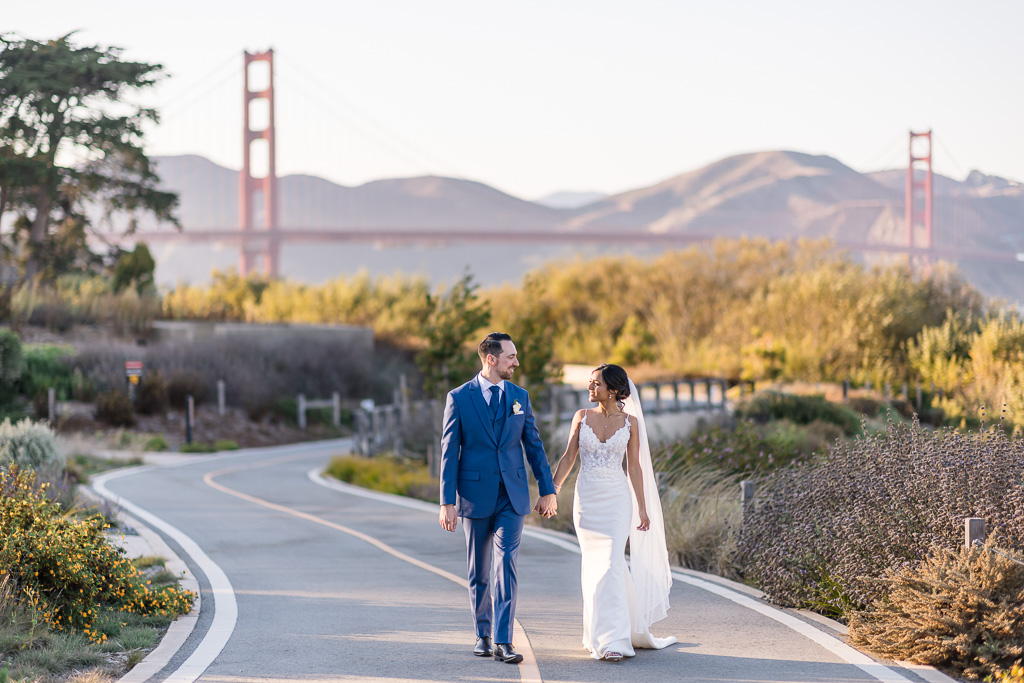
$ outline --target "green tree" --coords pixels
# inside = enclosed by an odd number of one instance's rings
[[[71,34],[44,42],[8,35],[0,36],[0,219],[7,210],[16,214],[13,250],[23,262],[25,279],[94,267],[98,262],[85,241],[91,224],[86,209],[96,206],[102,213],[104,222],[111,222],[116,215],[127,216],[125,231],[135,231],[137,212],[150,211],[159,219],[177,224],[172,213],[178,202],[177,195],[157,189],[158,178],[142,148],[144,124],[159,121],[155,110],[127,103],[125,96],[152,86],[163,76],[161,65],[122,60],[120,48],[74,45]]]
[[[139,295],[154,288],[154,282],[155,262],[146,244],[142,243],[137,245],[133,251],[124,251],[120,252],[114,266],[114,280],[113,285],[114,291],[118,293],[130,286],[134,286]]]
[[[416,362],[423,374],[424,391],[432,397],[442,397],[453,381],[461,382],[469,379],[479,362],[475,349],[470,346],[471,337],[490,322],[490,314],[476,293],[479,286],[473,283],[472,275],[467,273],[449,291],[440,296],[427,295],[427,308],[431,311],[422,334],[426,346],[416,355]]]

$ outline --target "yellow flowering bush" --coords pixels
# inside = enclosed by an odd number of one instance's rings
[[[1024,667],[1019,660],[1009,670],[1001,670],[984,680],[991,681],[995,683],[1024,683]]]
[[[145,615],[158,614],[167,616],[188,613],[195,597],[192,593],[174,586],[151,588],[125,555],[123,549],[113,546],[103,534],[107,526],[100,517],[82,519],[64,513],[59,505],[49,500],[31,471],[12,466],[7,471],[0,471],[0,574],[8,573],[20,588],[22,600],[30,604],[54,629],[79,631],[97,643],[107,637],[95,631],[94,622],[102,611],[113,610]]]

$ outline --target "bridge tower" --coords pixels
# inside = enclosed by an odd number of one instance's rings
[[[932,130],[920,133],[909,132],[909,160],[906,183],[906,224],[907,246],[913,248],[915,244],[915,228],[923,224],[924,236],[922,247],[928,250],[932,249],[933,187],[932,158]],[[927,152],[921,155],[915,155],[914,142],[918,137],[927,141]],[[923,182],[915,179],[915,168],[924,165],[925,175]],[[918,201],[918,190],[924,190],[923,214]],[[924,260],[928,261],[927,255]]]
[[[262,265],[262,271],[272,278],[279,277],[280,240],[277,209],[277,186],[275,140],[273,49],[264,52],[244,53],[244,128],[243,163],[240,179],[239,197],[240,203],[239,217],[243,238],[241,242],[239,271],[244,278]],[[251,146],[256,140],[266,140],[268,150],[268,171],[266,176],[259,178],[252,177],[251,160]],[[250,64],[262,61],[269,63],[269,83],[265,90],[255,91],[250,90]],[[250,119],[251,102],[261,99],[268,101],[269,116],[267,127],[261,130],[252,130]],[[262,225],[257,228],[255,220],[257,195],[262,200]]]

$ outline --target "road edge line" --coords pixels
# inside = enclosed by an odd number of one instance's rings
[[[237,603],[232,585],[220,566],[209,557],[191,537],[152,513],[110,491],[106,486],[107,482],[151,470],[154,466],[144,466],[109,472],[93,478],[89,485],[97,494],[118,505],[137,519],[159,530],[178,543],[184,553],[202,570],[210,584],[214,607],[213,620],[202,639],[192,653],[181,666],[164,679],[165,683],[192,683],[200,677],[221,652],[233,633],[237,618]],[[163,668],[184,644],[195,623],[161,665],[144,679],[128,679],[134,669],[120,679],[129,683],[142,683]],[[142,661],[146,661],[160,649],[170,633],[170,627],[161,644]]]

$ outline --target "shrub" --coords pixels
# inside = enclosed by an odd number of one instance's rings
[[[167,395],[171,406],[184,410],[187,406],[187,396],[192,394],[196,407],[202,402],[206,394],[206,379],[201,373],[189,371],[179,371],[172,374],[167,385]]]
[[[135,410],[139,413],[145,415],[152,415],[166,412],[169,404],[169,398],[168,385],[161,372],[157,370],[146,374],[138,386],[135,404]]]
[[[737,414],[760,422],[787,419],[797,424],[806,425],[818,420],[831,423],[840,427],[846,435],[853,435],[860,431],[859,417],[853,411],[843,406],[831,402],[819,395],[806,396],[771,392],[766,392],[756,396],[738,409]]]
[[[355,485],[383,492],[416,497],[433,502],[439,502],[439,492],[436,479],[429,474],[425,463],[394,457],[380,456],[370,459],[352,456],[334,457],[327,467],[326,474]]]
[[[17,386],[19,393],[32,397],[45,396],[49,388],[54,388],[58,400],[69,400],[73,395],[72,372],[69,360],[73,355],[73,349],[65,346],[46,344],[28,344],[23,347],[24,370]]]
[[[994,552],[995,545],[990,538],[985,546],[953,552],[945,548],[935,548],[920,564],[889,569],[882,580],[887,596],[872,605],[872,611],[854,613],[850,625],[851,641],[885,657],[936,666],[953,667],[971,678],[978,678],[1011,666],[1024,655],[1024,567]]]
[[[23,372],[23,360],[22,347],[19,337],[9,330],[0,329],[0,406],[7,404],[14,398],[16,384]]]
[[[984,679],[987,681],[992,681],[996,683],[1024,683],[1024,668],[1019,660],[1009,669],[996,671],[993,675]]]
[[[826,458],[761,476],[756,506],[744,519],[738,549],[745,577],[757,583],[774,602],[804,607],[841,617],[853,609],[863,609],[885,595],[880,579],[890,567],[914,566],[936,548],[954,549],[961,543],[964,517],[983,517],[992,536],[1008,547],[1022,547],[1024,538],[1024,441],[996,429],[965,433],[945,429],[929,433],[915,424],[890,424],[886,430],[839,444]]]
[[[51,627],[60,630],[78,630],[95,642],[106,638],[92,628],[99,614],[110,609],[139,614],[185,614],[190,608],[195,595],[174,587],[149,589],[120,549],[112,546],[103,534],[105,526],[99,518],[80,519],[66,515],[41,492],[30,472],[15,466],[0,472],[0,566],[9,568],[25,599]]]
[[[38,471],[53,471],[63,467],[63,458],[58,451],[54,432],[50,427],[42,423],[33,422],[27,418],[15,424],[8,419],[0,423],[0,467],[13,465]]]
[[[213,450],[216,451],[239,450],[239,445],[236,440],[222,439],[220,440],[216,440],[213,445]]]
[[[165,451],[170,448],[166,439],[163,435],[158,435],[149,439],[144,445],[143,450],[146,451]]]
[[[125,392],[115,390],[98,394],[96,402],[96,410],[95,415],[97,420],[111,426],[131,426],[135,425],[135,420],[132,403]]]
[[[184,443],[179,447],[179,452],[184,453],[212,453],[215,449],[212,445],[199,442],[193,442],[191,443]]]
[[[846,400],[846,404],[856,415],[863,415],[869,418],[875,417],[882,408],[883,402],[867,396],[851,396]]]
[[[789,422],[776,422],[760,425],[750,420],[742,419],[699,428],[688,437],[665,447],[664,458],[668,467],[677,468],[694,465],[732,472],[745,472],[762,471],[805,460],[814,452],[812,445],[819,446],[821,442],[816,433],[813,439],[809,436],[809,428],[798,427]]]

